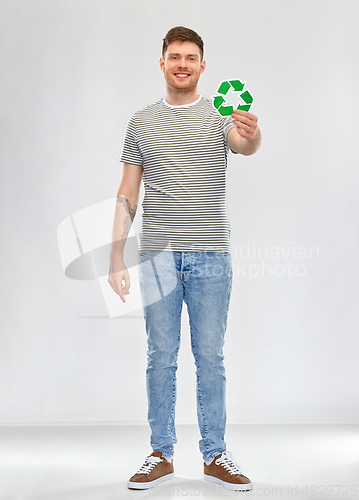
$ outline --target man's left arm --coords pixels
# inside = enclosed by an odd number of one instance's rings
[[[231,150],[237,153],[245,155],[251,155],[255,153],[260,146],[261,140],[261,134],[257,124],[258,119],[257,116],[246,111],[235,109],[232,115],[233,122],[236,127],[231,129],[228,133],[227,140],[228,145]]]

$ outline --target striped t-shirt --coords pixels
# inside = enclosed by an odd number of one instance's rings
[[[200,251],[225,251],[231,253],[230,242],[230,226],[226,211],[226,175],[228,147],[227,142],[227,134],[234,125],[231,117],[221,117],[213,107],[210,100],[200,96],[195,102],[185,105],[172,106],[162,99],[134,113],[128,122],[120,161],[136,165],[143,166],[144,195],[141,235],[139,251],[155,250],[195,252]]]

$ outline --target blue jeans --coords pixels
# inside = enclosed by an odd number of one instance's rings
[[[226,385],[223,350],[233,275],[231,257],[227,252],[208,251],[198,252],[144,251],[139,253],[139,280],[148,342],[146,379],[148,403],[148,419],[151,430],[151,445],[154,451],[162,452],[166,456],[171,456],[174,451],[174,445],[177,441],[175,426],[176,381],[177,361],[180,339],[181,313],[184,299],[188,311],[191,335],[191,346],[195,361],[197,382],[197,414],[199,427],[202,439],[198,443],[204,460],[210,459],[227,450],[224,438],[226,423],[225,393]]]

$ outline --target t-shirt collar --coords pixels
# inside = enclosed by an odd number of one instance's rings
[[[202,96],[200,95],[197,100],[191,103],[182,105],[172,105],[166,102],[164,98],[162,98],[163,103],[168,107],[173,108],[181,108],[190,107],[196,104],[201,100]]]

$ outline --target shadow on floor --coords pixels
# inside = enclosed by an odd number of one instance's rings
[[[256,483],[253,487],[253,491],[245,492],[231,491],[226,489],[221,486],[208,482],[203,479],[190,480],[183,478],[175,477],[174,479],[160,484],[154,488],[146,490],[129,490],[127,487],[127,482],[122,482],[82,488],[75,488],[61,491],[45,492],[26,497],[26,500],[115,500],[123,500],[137,498],[151,498],[156,499],[175,498],[204,499],[209,500],[214,499],[239,498],[258,498],[281,499],[286,500],[293,499],[300,500],[304,499],[308,500],[308,496],[302,494],[296,486],[266,484]],[[15,500],[25,500],[20,497]]]

